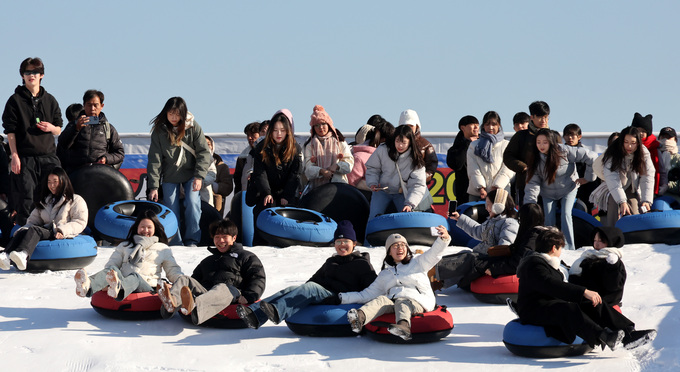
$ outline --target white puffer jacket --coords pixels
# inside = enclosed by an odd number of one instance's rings
[[[509,142],[508,140],[503,140],[495,144],[492,149],[492,153],[494,161],[493,163],[487,163],[478,156],[473,153],[477,145],[478,139],[469,145],[467,153],[467,170],[469,181],[469,185],[467,191],[470,195],[480,196],[480,187],[484,187],[488,193],[494,186],[499,189],[505,189],[510,192],[510,180],[516,174],[503,163],[503,154]]]
[[[646,147],[640,145],[643,153],[643,160],[646,171],[645,174],[639,174],[632,169],[632,164],[633,154],[626,155],[623,163],[623,167],[616,172],[611,172],[611,158],[603,165],[603,173],[605,182],[611,195],[619,205],[627,200],[625,190],[628,186],[632,186],[632,190],[638,192],[642,202],[647,202],[651,204],[653,202],[655,169],[649,152]]]
[[[341,300],[343,304],[356,303],[366,303],[380,295],[384,295],[391,299],[402,298],[408,298],[416,301],[427,311],[433,311],[436,304],[436,300],[426,273],[441,260],[443,251],[450,243],[450,237],[444,240],[439,236],[430,249],[421,255],[415,256],[405,265],[400,263],[395,266],[389,266],[382,270],[372,284],[362,291],[341,293]]]
[[[403,191],[405,203],[413,207],[417,206],[421,201],[428,190],[426,182],[426,172],[425,167],[414,169],[411,154],[412,148],[399,155],[396,163],[388,156],[388,148],[385,144],[381,144],[373,153],[369,158],[366,164],[366,183],[368,187],[374,186],[389,187],[385,191],[391,194],[398,194],[401,187],[399,179],[399,173],[400,171],[407,189]],[[399,167],[399,172],[397,170],[397,163]]]
[[[159,243],[157,237],[145,238],[138,235],[134,236],[135,241],[140,243],[140,249],[139,253],[142,258],[138,263],[134,264],[131,262],[131,258],[137,246],[126,241],[118,245],[106,264],[104,268],[118,267],[124,276],[128,276],[134,273],[138,274],[152,287],[156,287],[159,279],[161,279],[161,269],[165,271],[166,276],[171,282],[175,282],[183,273],[173,256],[172,251],[165,243]]]
[[[42,226],[49,229],[54,222],[55,232],[61,232],[65,238],[72,238],[81,233],[86,228],[88,220],[88,210],[87,205],[84,199],[75,193],[72,201],[66,202],[63,196],[56,202],[51,201],[52,197],[48,195],[47,199],[41,202],[43,209],[34,208],[28,218],[24,227],[37,226]]]

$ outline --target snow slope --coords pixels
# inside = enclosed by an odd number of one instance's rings
[[[614,371],[674,371],[680,369],[680,309],[676,300],[680,295],[680,246],[638,244],[624,247],[628,277],[622,311],[637,324],[638,329],[657,328],[660,333],[652,345],[631,352],[625,350],[592,352],[584,356],[564,359],[534,360],[514,356],[502,345],[503,326],[515,317],[506,306],[482,304],[470,294],[453,287],[438,293],[438,304],[447,305],[453,316],[455,327],[447,338],[437,343],[421,345],[398,345],[378,343],[366,337],[336,338],[298,337],[284,325],[266,324],[258,330],[227,330],[196,327],[176,316],[172,319],[135,322],[103,318],[90,307],[89,300],[75,296],[73,271],[30,273],[13,270],[0,272],[0,363],[3,371],[43,370],[66,371],[315,371],[336,369],[370,371],[405,369],[410,371],[443,370],[468,371],[498,367],[504,372],[549,369],[569,371],[591,370]],[[265,247],[249,248],[263,260],[267,274],[266,296],[286,286],[304,283],[335,249],[295,246],[284,249]],[[173,247],[174,254],[186,273],[190,274],[197,263],[209,253],[203,248]],[[100,247],[97,259],[87,269],[92,273],[102,268],[113,249]],[[384,248],[357,248],[371,253],[373,266],[379,271],[384,254]],[[563,260],[572,263],[581,253],[564,251]],[[447,253],[453,253],[463,248],[449,247]]]

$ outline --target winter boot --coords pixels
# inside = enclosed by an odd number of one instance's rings
[[[617,349],[621,346],[622,339],[623,339],[625,334],[623,330],[616,331],[612,331],[612,330],[608,328],[604,328],[599,337],[600,343],[604,351],[605,346],[609,347],[613,351]]]
[[[272,305],[264,301],[260,301],[260,309],[267,315],[268,319],[274,323],[275,324],[279,324],[280,320],[278,312],[276,308]]]
[[[159,281],[157,288],[157,293],[166,311],[170,314],[174,312],[178,305],[176,300],[170,291],[171,289],[170,285],[164,281]]]
[[[366,319],[365,315],[363,311],[359,309],[350,309],[347,314],[348,321],[351,327],[352,331],[356,333],[360,333],[364,325]]]
[[[388,332],[394,335],[402,338],[402,339],[407,341],[411,339],[411,332],[410,327],[408,321],[404,320],[400,320],[395,324],[391,324],[388,328]]]
[[[236,311],[238,315],[250,329],[258,329],[260,326],[259,321],[253,310],[246,306],[242,305],[237,305]]]
[[[108,284],[108,288],[107,293],[111,298],[117,299],[122,285],[119,279],[116,270],[110,269],[106,275],[106,280]]]
[[[182,302],[180,311],[185,315],[190,315],[194,308],[194,297],[191,290],[188,286],[181,287],[181,300]]]
[[[76,294],[81,297],[87,297],[87,295],[90,290],[91,282],[89,278],[85,269],[80,269],[75,273],[74,278],[76,285]]]
[[[625,336],[622,341],[625,349],[630,350],[646,344],[654,340],[657,334],[657,330],[651,329],[649,330],[634,330]]]

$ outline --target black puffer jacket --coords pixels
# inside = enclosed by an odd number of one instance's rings
[[[344,256],[332,255],[322,266],[309,280],[318,284],[330,291],[336,293],[361,291],[367,287],[374,281],[377,276],[370,262],[370,253],[354,251],[350,255]]]
[[[55,98],[41,87],[36,100],[25,86],[21,85],[15,89],[15,94],[8,99],[2,117],[4,133],[15,133],[17,150],[20,157],[28,156],[55,155],[56,149],[53,133],[43,131],[36,126],[37,120],[48,122],[60,128],[63,124],[61,113],[58,103]]]
[[[264,146],[265,141],[260,141],[250,153],[254,160],[253,171],[248,186],[247,201],[248,205],[262,204],[264,198],[268,195],[272,195],[276,205],[279,205],[280,199],[284,198],[290,203],[294,203],[298,195],[298,190],[300,187],[300,174],[302,170],[302,162],[303,154],[302,149],[299,144],[295,143],[296,153],[290,161],[279,165],[275,165],[273,160],[268,165],[263,161],[261,153]],[[273,149],[269,146],[266,150],[268,154],[269,159],[273,159]]]
[[[197,280],[207,289],[209,289],[218,284],[223,283],[233,286],[240,290],[243,297],[250,303],[257,301],[261,296],[264,291],[266,279],[265,272],[262,263],[254,253],[244,250],[240,243],[236,243],[225,253],[221,253],[215,248],[209,247],[208,250],[212,255],[202,260],[194,270],[192,277]]]
[[[68,171],[74,170],[74,169],[87,164],[96,163],[100,157],[105,157],[107,165],[112,166],[123,162],[124,156],[124,151],[122,142],[115,128],[109,122],[102,111],[99,115],[100,124],[90,125],[86,125],[79,131],[76,130],[76,125],[73,121],[65,127],[58,139],[57,152],[63,167]],[[106,130],[107,122],[110,129],[110,138],[106,137]],[[84,111],[79,115],[85,115]]]

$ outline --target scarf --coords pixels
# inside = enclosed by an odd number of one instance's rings
[[[536,127],[533,122],[530,119],[528,129],[529,129],[531,133],[535,135],[541,128]],[[549,127],[544,128],[547,129],[549,129]]]
[[[612,247],[607,247],[600,250],[591,249],[585,250],[582,254],[572,265],[569,271],[569,275],[579,275],[582,273],[582,269],[581,265],[583,261],[589,258],[606,259],[609,264],[614,264],[618,262],[622,257],[622,250],[618,248]]]
[[[330,168],[332,165],[337,163],[339,153],[340,155],[339,141],[332,135],[333,133],[329,130],[326,136],[322,137],[315,135],[312,138],[309,144],[312,150],[312,156],[316,158],[315,165],[321,168],[326,169]],[[322,178],[316,178],[311,180],[313,188],[329,182]]]
[[[135,245],[130,253],[127,258],[127,262],[132,265],[135,266],[144,261],[146,254],[146,250],[154,244],[158,242],[158,237],[156,236],[147,237],[138,235],[134,235],[133,238]]]
[[[486,132],[482,130],[476,146],[474,150],[474,154],[479,157],[485,162],[490,164],[494,163],[493,154],[493,146],[504,139],[504,134],[502,128],[499,128],[499,132],[494,135]]]

